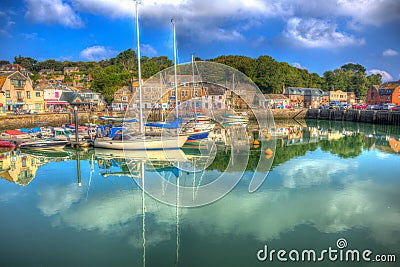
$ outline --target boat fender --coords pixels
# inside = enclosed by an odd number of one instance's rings
[[[102,138],[102,133],[100,132],[98,132],[98,138]]]

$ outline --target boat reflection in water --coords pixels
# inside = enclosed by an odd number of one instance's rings
[[[331,246],[334,250],[339,238],[347,239],[348,249],[371,250],[375,254],[398,254],[400,245],[400,203],[398,199],[400,184],[396,167],[400,165],[400,157],[392,140],[399,140],[400,129],[395,127],[325,122],[304,122],[303,126],[298,124],[278,125],[289,129],[288,135],[277,138],[276,154],[268,177],[254,193],[248,193],[254,173],[267,171],[257,165],[259,158],[267,159],[263,150],[252,145],[253,139],[266,142],[258,132],[249,130],[251,148],[247,156],[248,162],[242,178],[226,196],[210,204],[195,208],[180,207],[189,199],[195,201],[201,196],[201,185],[210,184],[225,172],[230,179],[236,179],[238,173],[234,168],[226,169],[229,164],[236,166],[246,159],[239,151],[220,146],[211,146],[207,151],[184,149],[175,154],[138,154],[125,155],[124,151],[92,150],[68,153],[67,157],[52,157],[48,155],[34,155],[19,151],[3,152],[0,163],[2,173],[0,183],[0,232],[1,266],[228,266],[258,266],[257,251],[268,245],[268,249],[314,249],[318,252]],[[170,205],[164,204],[146,193],[148,184],[155,187]],[[308,262],[280,262],[275,261],[272,266],[310,266]],[[18,246],[29,246],[25,258],[10,245],[10,240]],[[344,266],[343,262],[312,262],[316,266]],[[345,266],[366,266],[360,262],[346,262]],[[9,172],[9,179],[18,184],[8,182],[3,174]],[[76,185],[78,169],[81,186]],[[26,178],[20,173],[28,170]],[[382,266],[371,262],[368,266]],[[388,262],[385,266],[397,266]]]

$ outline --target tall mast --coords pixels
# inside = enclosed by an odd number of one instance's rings
[[[141,71],[141,64],[140,59],[141,61],[140,45],[140,41],[139,24],[138,11],[138,7],[139,1],[135,1],[136,11],[136,25],[137,45],[137,51],[138,71],[138,75],[139,95],[139,124],[140,128],[139,129],[141,134],[145,133],[144,132],[143,114],[142,109],[142,90]]]
[[[174,57],[174,84],[175,88],[176,104],[175,108],[176,108],[176,117],[177,121],[179,119],[178,104],[178,94],[177,77],[177,64],[176,59],[177,61],[176,48],[176,38],[175,23],[173,19],[171,19],[171,22],[173,26],[173,39]]]
[[[196,101],[195,90],[196,92],[195,87],[195,79],[194,74],[195,76],[194,67],[194,55],[193,53],[191,58],[192,66],[192,79],[193,93],[192,97],[194,106],[194,110],[195,118],[197,117],[197,112]]]

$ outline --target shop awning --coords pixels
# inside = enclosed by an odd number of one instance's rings
[[[46,104],[51,105],[67,105],[70,104],[66,101],[46,101]]]

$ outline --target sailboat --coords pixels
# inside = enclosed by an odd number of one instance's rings
[[[109,138],[105,137],[101,138],[96,138],[94,142],[94,147],[101,148],[122,150],[152,150],[175,149],[179,149],[183,146],[187,139],[187,136],[178,135],[174,136],[168,136],[163,135],[159,136],[146,136],[145,134],[143,117],[142,90],[141,68],[140,39],[139,29],[138,6],[138,2],[134,2],[136,3],[136,24],[137,46],[138,72],[139,94],[139,133],[127,134],[123,133],[121,138]]]

